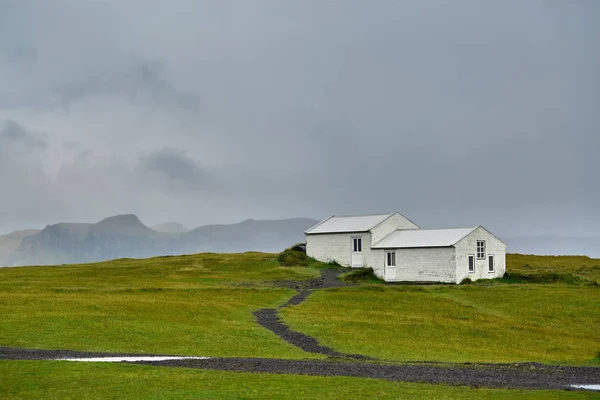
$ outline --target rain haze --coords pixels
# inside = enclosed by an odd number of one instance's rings
[[[600,185],[600,2],[592,1],[258,1],[54,1],[0,0],[0,234],[62,222],[95,222],[113,214],[134,213],[147,225],[175,221],[190,227],[215,223],[234,223],[245,219],[322,218],[332,214],[354,214],[399,211],[423,227],[484,226],[502,238],[550,237],[590,244],[572,251],[598,256]]]

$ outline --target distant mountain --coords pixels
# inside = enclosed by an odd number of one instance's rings
[[[119,258],[141,258],[162,255],[172,255],[205,252],[229,252],[254,251],[277,252],[290,245],[303,240],[303,232],[318,222],[311,219],[300,218],[280,220],[247,220],[233,225],[207,225],[188,231],[180,224],[163,224],[156,229],[152,229],[143,224],[136,215],[119,215],[107,218],[95,224],[63,223],[48,226],[41,231],[34,231],[27,235],[21,233],[21,238],[10,241],[4,239],[4,243],[12,243],[12,247],[5,245],[4,255],[0,260],[0,265],[10,266],[25,265],[48,265],[91,262]]]
[[[9,257],[19,246],[23,238],[36,234],[40,232],[40,230],[35,230],[26,230],[16,231],[6,235],[0,235],[0,266],[4,265],[7,261]]]
[[[188,232],[189,230],[182,225],[184,224],[179,223],[175,223],[171,222],[173,223],[167,223],[156,225],[151,227],[151,229],[158,232],[167,233],[179,233]]]

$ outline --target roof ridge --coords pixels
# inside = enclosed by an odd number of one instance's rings
[[[382,213],[366,214],[346,215],[334,215],[331,217],[335,218],[339,218],[341,217],[346,218],[361,217],[380,216],[390,216],[396,213],[394,212],[392,213]]]
[[[477,228],[480,226],[476,226],[474,227],[467,227],[447,228],[414,228],[402,229],[398,229],[396,230],[400,230],[429,231],[450,230],[463,230],[470,229],[472,230]]]

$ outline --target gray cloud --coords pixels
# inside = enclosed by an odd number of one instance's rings
[[[164,107],[195,112],[199,112],[199,99],[197,95],[176,89],[166,81],[162,75],[162,66],[158,63],[148,63],[137,65],[126,71],[104,76],[88,78],[80,82],[67,84],[55,88],[54,94],[60,106],[67,108],[74,102],[93,96],[124,96],[130,103],[144,105],[152,107]]]
[[[149,174],[150,179],[162,181],[168,186],[176,189],[181,188],[191,190],[210,190],[214,183],[212,179],[207,172],[202,170],[196,162],[187,155],[185,151],[167,148],[152,153],[142,157],[140,161],[141,172],[144,176]]]
[[[0,121],[13,120],[46,144],[31,158],[23,146],[0,164],[14,172],[2,179],[2,189],[14,193],[14,200],[0,199],[6,230],[66,220],[97,220],[109,214],[133,212],[149,223],[177,220],[188,226],[245,219],[297,216],[321,217],[334,213],[355,213],[399,210],[423,226],[484,225],[501,235],[600,235],[600,186],[597,182],[600,117],[599,5],[595,2],[532,2],[504,1],[418,2],[298,1],[214,2],[208,1],[144,2],[136,0],[95,3],[63,1],[58,4],[24,0],[3,6],[0,22]],[[30,196],[29,207],[20,207],[18,198]],[[22,187],[36,176],[39,184]]]
[[[45,148],[47,144],[43,139],[32,133],[16,122],[12,120],[6,120],[4,128],[0,130],[0,142],[4,146],[0,146],[0,150],[9,146],[8,141],[23,144],[27,148]]]

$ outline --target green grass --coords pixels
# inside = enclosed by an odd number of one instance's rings
[[[0,346],[99,351],[136,352],[212,356],[311,358],[310,354],[286,343],[255,322],[252,311],[267,307],[274,307],[293,295],[293,291],[286,289],[226,288],[104,291],[92,289],[70,291],[63,289],[56,290],[52,289],[18,292],[0,291],[0,300],[2,315],[0,322]]]
[[[267,398],[286,399],[365,399],[369,398],[388,399],[487,399],[586,399],[597,398],[597,394],[586,392],[554,391],[544,390],[536,391],[497,389],[479,389],[464,387],[395,382],[372,379],[341,377],[320,377],[268,374],[259,374],[224,372],[118,364],[98,364],[39,361],[0,361],[0,376],[11,379],[0,379],[0,393],[3,399],[75,399],[79,400],[124,398],[129,399],[263,399]]]
[[[0,345],[37,348],[158,353],[217,356],[312,358],[316,357],[284,342],[255,322],[252,312],[261,308],[279,306],[294,294],[293,290],[272,288],[269,281],[277,280],[308,279],[319,275],[318,270],[301,267],[280,267],[272,255],[257,253],[238,254],[204,254],[192,256],[154,258],[146,260],[119,260],[94,264],[51,267],[0,268]],[[253,287],[246,287],[242,284],[253,283]]]
[[[206,254],[138,260],[125,259],[93,264],[46,267],[0,268],[0,346],[54,349],[240,357],[317,358],[288,344],[254,322],[253,310],[281,305],[293,295],[293,290],[274,287],[273,280],[310,280],[328,266],[294,253],[280,264],[274,254],[246,253],[242,254]],[[364,271],[350,271],[345,277],[364,286],[320,290],[312,294],[305,303],[282,310],[283,318],[295,329],[316,337],[321,343],[343,352],[364,354],[390,360],[423,360],[457,362],[507,362],[528,361],[571,364],[600,364],[600,303],[599,270],[600,260],[583,257],[552,257],[507,255],[508,277],[502,280],[476,282],[471,285],[385,285]],[[104,364],[65,364],[57,362],[0,361],[0,398],[8,398],[312,398],[371,398],[588,398],[598,394],[565,392],[495,390],[400,383],[367,379],[236,373]]]
[[[508,283],[515,282],[515,283],[526,282],[550,283],[559,282],[574,284],[589,284],[600,285],[600,259],[594,259],[584,256],[544,256],[513,254],[507,254],[507,274],[500,280]]]
[[[0,268],[0,290],[9,289],[37,289],[41,287],[70,288],[129,289],[148,288],[167,288],[184,289],[211,286],[224,286],[249,283],[258,284],[275,280],[298,280],[311,279],[320,275],[317,269],[300,266],[290,267],[280,266],[275,259],[275,255],[271,254],[249,252],[238,254],[221,254],[207,253],[194,255],[171,257],[158,257],[147,259],[122,259],[91,264],[56,266],[10,268]]]
[[[357,269],[354,269],[339,276],[339,278],[344,282],[352,284],[361,283],[385,283],[385,281],[377,277],[374,272],[372,268],[361,268]]]
[[[315,337],[323,344],[342,352],[363,354],[389,360],[420,360],[454,362],[522,362],[533,361],[546,363],[595,364],[600,348],[600,291],[597,287],[531,284],[527,285],[458,286],[444,285],[422,286],[374,286],[328,289],[313,293],[305,303],[282,310],[285,321],[294,329]]]

